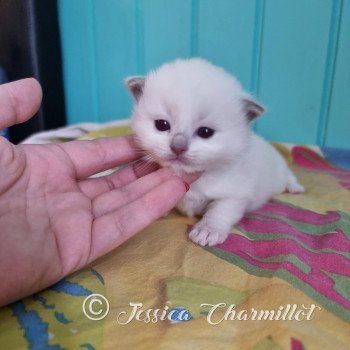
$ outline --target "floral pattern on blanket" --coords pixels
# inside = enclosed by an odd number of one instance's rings
[[[344,188],[350,191],[350,171],[337,167],[327,160],[319,155],[315,152],[308,148],[299,146],[294,146],[292,152],[293,162],[306,169],[322,172],[331,175],[335,177],[339,180],[339,184]]]
[[[295,350],[331,349],[348,350],[350,341],[350,195],[350,171],[340,168],[308,147],[277,145],[285,158],[289,161],[306,190],[304,195],[280,195],[261,209],[247,215],[235,228],[227,241],[215,247],[202,249],[188,240],[186,232],[187,225],[194,225],[196,221],[173,212],[166,218],[161,219],[106,256],[95,262],[91,268],[80,271],[42,292],[0,309],[0,348],[9,349],[142,349],[174,349]],[[309,304],[313,302],[323,308],[311,322],[270,321],[254,322],[244,321],[224,322],[214,326],[205,321],[207,310],[200,307],[200,302],[235,304],[239,309],[260,308],[273,310],[288,303]],[[117,314],[130,309],[129,302],[141,302],[145,308],[161,309],[166,306],[175,311],[172,318],[163,322],[147,323],[134,320],[126,325],[117,324]],[[82,305],[86,297],[93,293],[104,295],[110,302],[110,313],[104,320],[92,321],[83,314]],[[84,137],[91,138],[128,134],[130,130],[124,127],[109,128]],[[189,322],[181,322],[179,314],[187,314]]]
[[[85,317],[82,312],[82,304],[85,298],[94,293],[105,294],[104,279],[95,269],[87,269],[60,281],[44,291],[0,309],[0,320],[6,320],[6,322],[0,322],[0,342],[1,348],[13,349],[49,349],[56,350],[76,348],[94,350],[100,347],[103,329],[101,323],[95,323]]]
[[[207,247],[206,249],[221,258],[235,264],[250,273],[259,276],[270,277],[274,275],[280,277],[301,290],[332,312],[350,322],[350,302],[349,298],[350,278],[350,215],[342,212],[328,212],[323,215],[278,201],[273,200],[260,209],[248,214],[238,223],[237,227],[244,235],[237,233],[231,234],[225,242],[215,247]]]

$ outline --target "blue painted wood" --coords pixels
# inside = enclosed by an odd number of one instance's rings
[[[189,57],[191,54],[191,23],[192,15],[191,10],[192,0],[175,1],[171,0],[143,0],[143,27],[142,29],[144,41],[144,69],[142,73],[146,72],[157,67],[162,63],[173,60],[180,57]]]
[[[145,68],[144,47],[145,49],[144,42],[144,26],[143,1],[141,0],[136,0],[135,14],[136,36],[136,72],[138,75],[145,74]]]
[[[260,81],[261,67],[261,59],[262,53],[263,33],[265,12],[265,0],[255,0],[255,20],[254,27],[253,46],[251,70],[250,91],[254,97],[255,96],[258,100],[259,96]],[[257,131],[257,119],[252,123],[252,127],[255,132]]]
[[[250,90],[257,98],[259,94],[259,89],[261,66],[262,45],[263,35],[264,22],[265,10],[265,0],[256,0],[255,11],[255,16],[254,31],[253,42],[252,55],[251,62],[252,60],[251,70]]]
[[[124,85],[124,80],[127,76],[139,73],[140,51],[141,46],[138,40],[137,19],[140,15],[137,11],[138,1],[122,0],[99,0],[94,2],[95,40],[97,86],[99,106],[99,117],[102,122],[120,118],[125,118],[129,116],[131,107],[131,99]]]
[[[338,48],[333,87],[330,106],[328,126],[326,134],[326,145],[332,147],[345,147],[350,148],[350,0],[344,0],[340,27]]]
[[[317,139],[316,143],[320,145],[324,145],[325,141],[326,133],[329,117],[330,104],[334,80],[335,65],[338,48],[338,43],[341,19],[342,8],[343,4],[342,0],[333,0],[333,3],[329,35],[328,44],[328,49],[326,57],[326,63],[324,77],[323,90],[321,100],[320,113],[318,127]]]
[[[269,111],[257,123],[257,131],[270,140],[311,144],[315,145],[319,118],[327,50],[328,37],[331,20],[332,0],[293,0],[271,0],[266,2],[264,24],[259,91],[259,98]]]
[[[78,122],[89,121],[99,121],[99,114],[97,96],[96,71],[94,29],[94,25],[92,17],[92,12],[93,0],[62,0],[58,2],[59,18],[59,22],[61,30],[61,35],[63,58],[63,69],[67,118],[69,124]]]
[[[254,125],[259,133],[271,140],[315,144],[350,148],[350,106],[349,102],[350,70],[350,0],[198,0],[60,0],[58,4],[62,42],[68,122],[95,121],[106,121],[130,116],[132,101],[123,84],[124,78],[130,75],[143,74],[164,62],[180,57],[201,56],[223,67],[238,77],[245,88],[258,97],[269,111]]]
[[[233,1],[229,0],[200,0],[198,6],[198,55],[207,59],[231,72],[241,81],[245,88],[250,89],[254,31],[255,11],[255,1],[237,0]]]
[[[199,6],[199,0],[192,0],[191,7],[191,56],[194,57],[198,56],[198,26]]]

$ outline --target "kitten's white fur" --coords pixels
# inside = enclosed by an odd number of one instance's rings
[[[240,84],[232,75],[204,60],[196,58],[187,60],[177,60],[162,66],[145,77],[131,77],[125,81],[136,101],[132,116],[132,127],[141,146],[152,160],[156,161],[180,175],[184,172],[204,171],[203,175],[191,185],[191,189],[177,206],[180,211],[189,216],[204,214],[202,218],[192,229],[189,236],[192,241],[199,244],[212,246],[225,241],[232,227],[243,217],[244,213],[258,208],[270,199],[272,195],[287,191],[294,193],[304,191],[280,154],[267,142],[250,130],[249,121],[263,112],[263,108],[248,94],[244,92]],[[174,135],[179,133],[187,140],[188,148],[178,160],[170,148]],[[195,133],[199,127],[208,127],[215,130],[214,136],[206,139],[200,137]],[[153,123],[158,119],[167,120],[172,128],[168,131],[158,131]]]

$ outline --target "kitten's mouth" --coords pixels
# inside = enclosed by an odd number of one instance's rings
[[[167,155],[169,156],[164,158],[158,163],[162,166],[168,168],[176,174],[180,176],[183,176],[183,174],[189,174],[203,172],[203,169],[199,168],[193,164],[193,161],[183,155],[177,155],[179,156],[171,155]]]
[[[169,157],[168,161],[174,164],[177,164],[190,165],[190,163],[188,159],[182,156],[175,156],[170,158]]]

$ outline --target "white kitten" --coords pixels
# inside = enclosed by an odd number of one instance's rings
[[[186,172],[204,171],[203,175],[191,185],[191,189],[177,206],[180,211],[189,216],[203,214],[202,219],[194,226],[189,235],[192,241],[199,244],[212,246],[225,241],[233,225],[241,219],[245,212],[254,210],[269,200],[272,195],[287,191],[294,193],[304,191],[280,154],[267,142],[252,132],[249,125],[251,121],[264,112],[263,108],[246,93],[236,79],[222,69],[204,60],[196,58],[187,60],[177,60],[171,63],[165,64],[145,77],[130,77],[125,81],[135,100],[135,104],[132,117],[132,127],[140,145],[153,160],[179,174]]]

